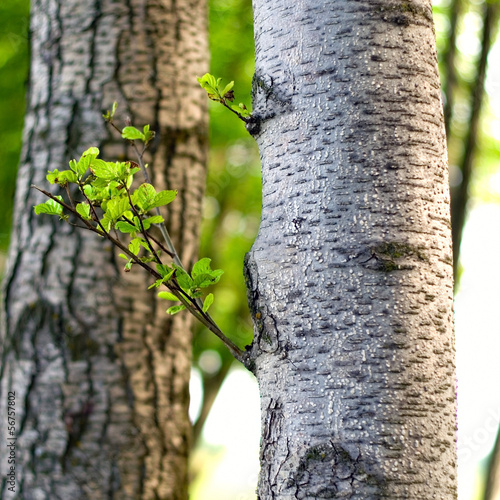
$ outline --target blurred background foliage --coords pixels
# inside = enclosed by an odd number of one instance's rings
[[[455,252],[457,256],[466,207],[471,200],[500,203],[500,117],[493,114],[485,91],[486,61],[495,36],[499,13],[499,0],[434,0],[434,6],[439,65],[442,80],[450,159],[450,181],[453,198]],[[251,342],[252,328],[248,312],[244,279],[242,271],[244,255],[250,248],[258,230],[261,206],[261,186],[259,156],[255,143],[247,133],[242,122],[218,105],[210,102],[210,161],[205,200],[200,255],[212,257],[214,268],[222,268],[226,271],[218,287],[212,314],[223,330],[238,344],[243,347]],[[16,171],[20,153],[23,121],[25,84],[28,72],[29,50],[28,38],[29,0],[3,0],[0,4],[0,150],[2,157],[0,172],[0,271],[7,251]],[[251,0],[209,0],[211,73],[223,79],[224,83],[235,79],[236,102],[243,102],[251,108],[250,90],[254,66],[253,26]],[[218,392],[232,364],[232,357],[217,339],[203,328],[197,328],[194,341],[194,361],[202,395],[195,417],[194,437],[200,438],[203,425]],[[488,89],[490,100],[500,93],[499,86]],[[203,439],[196,439],[194,443],[202,444]],[[456,262],[457,277],[461,269]]]
[[[2,160],[0,167],[0,270],[2,269],[6,251],[8,246],[11,223],[15,181],[20,152],[25,102],[25,86],[27,80],[29,61],[29,46],[28,42],[29,22],[29,2],[25,0],[3,0],[0,4],[0,152]]]

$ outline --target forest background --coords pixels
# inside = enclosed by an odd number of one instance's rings
[[[470,195],[457,275],[459,279],[455,299],[459,408],[458,412],[459,500],[481,499],[489,455],[494,444],[500,420],[500,362],[500,319],[498,312],[500,273],[500,117],[500,42],[491,46],[478,132],[473,138],[473,173],[468,190]],[[245,500],[255,498],[254,490],[258,470],[259,410],[258,391],[251,375],[231,363],[233,359],[214,336],[199,328],[195,335],[191,414],[199,440],[192,461],[192,499],[197,500]],[[213,314],[223,331],[232,332],[238,345],[250,344],[252,332],[242,271],[243,255],[249,250],[258,229],[261,205],[260,167],[257,146],[239,121],[220,106],[210,106],[210,164],[204,206],[204,217],[200,255],[212,257],[214,268],[223,267],[226,274],[217,289],[218,298]],[[457,187],[463,180],[463,162],[468,153],[467,139],[470,135],[474,93],[478,91],[478,68],[484,46],[483,23],[486,2],[479,0],[434,0],[434,12],[441,77],[450,112],[448,131],[451,185]],[[0,277],[8,247],[15,180],[22,141],[25,87],[29,58],[29,0],[3,0],[0,6],[0,223]],[[211,73],[227,81],[235,80],[238,99],[250,106],[250,91],[254,65],[253,29],[251,0],[209,0]],[[455,57],[450,58],[451,47],[456,47]],[[457,26],[452,28],[458,7]]]

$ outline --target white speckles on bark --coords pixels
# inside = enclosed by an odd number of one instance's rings
[[[260,147],[263,173],[263,212],[259,235],[247,259],[249,297],[256,330],[252,352],[262,397],[262,425],[261,472],[258,489],[259,499],[364,498],[425,498],[448,499],[456,497],[455,440],[455,381],[452,318],[452,273],[446,150],[430,1],[268,1],[254,0],[256,51],[256,75],[254,83],[254,122],[251,129]]]
[[[206,71],[208,62],[205,1],[88,0],[84,1],[34,0],[32,4],[32,58],[23,154],[18,177],[14,229],[4,288],[3,326],[1,335],[0,438],[3,447],[6,431],[6,392],[16,391],[17,491],[13,496],[0,482],[0,498],[182,499],[187,498],[187,456],[190,446],[190,427],[188,416],[191,340],[188,316],[167,317],[164,304],[157,304],[154,292],[147,292],[148,277],[137,269],[124,276],[110,245],[93,234],[77,230],[52,218],[34,215],[32,206],[44,200],[29,185],[45,185],[46,170],[65,169],[69,159],[79,156],[88,146],[99,146],[104,159],[131,157],[125,144],[105,128],[101,113],[118,100],[118,121],[128,115],[137,127],[149,122],[157,134],[148,158],[155,184],[180,190],[168,217],[170,229],[181,250],[183,261],[187,266],[196,258],[201,202],[204,183],[207,134],[206,97],[194,78]],[[8,466],[3,459],[0,463],[2,478]]]

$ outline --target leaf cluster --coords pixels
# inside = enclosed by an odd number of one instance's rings
[[[143,153],[154,135],[147,124],[142,131],[130,125],[120,130],[113,122],[116,106],[116,102],[111,110],[102,117],[131,144],[137,155],[138,163],[131,161],[119,162],[109,162],[99,158],[99,148],[92,147],[85,151],[78,161],[74,159],[69,162],[69,169],[61,171],[57,170],[48,171],[47,180],[52,184],[56,184],[65,189],[68,200],[32,185],[50,199],[33,207],[36,214],[57,215],[61,219],[75,226],[90,230],[109,240],[123,252],[118,255],[126,261],[124,271],[129,272],[133,265],[139,265],[156,279],[149,289],[164,286],[169,290],[160,292],[158,297],[179,303],[168,308],[167,313],[174,314],[186,309],[223,341],[235,358],[245,363],[245,353],[228,339],[207,313],[214,300],[213,293],[208,293],[203,300],[203,290],[217,283],[223,273],[221,269],[212,270],[209,258],[203,258],[195,263],[190,274],[182,265],[166,228],[159,208],[173,202],[177,194],[175,190],[156,190],[149,180],[143,160]],[[133,188],[135,176],[141,170],[145,180],[138,188]],[[152,229],[154,225],[159,227],[163,242]],[[143,143],[142,153],[136,146],[136,139]]]
[[[69,162],[70,169],[49,171],[46,177],[51,184],[56,184],[67,189],[68,203],[59,195],[50,197],[46,202],[36,205],[34,209],[36,214],[56,215],[68,222],[72,213],[85,227],[122,245],[124,250],[119,256],[127,261],[124,269],[127,273],[136,263],[147,264],[155,261],[158,278],[150,288],[164,285],[173,291],[158,293],[161,298],[178,301],[186,298],[191,305],[203,295],[201,290],[218,282],[223,271],[210,269],[210,259],[204,258],[194,264],[191,275],[181,266],[174,263],[168,264],[163,263],[162,254],[171,254],[168,250],[150,231],[153,226],[164,223],[164,219],[160,214],[152,215],[150,211],[169,204],[176,198],[177,190],[162,190],[157,192],[153,185],[145,182],[135,189],[131,188],[135,174],[141,170],[135,162],[108,162],[99,158],[99,148],[91,147],[83,153],[78,161],[74,159]],[[203,301],[202,312],[206,313],[213,302],[213,294],[208,294]],[[125,127],[123,137],[133,141],[137,130],[133,127]],[[71,183],[76,185],[81,199],[76,201],[71,195],[68,187]],[[167,312],[173,314],[185,309],[187,304],[180,304],[169,308]],[[141,138],[144,142],[148,141],[149,127],[145,127]]]
[[[221,85],[222,78],[216,78],[207,72],[203,77],[197,79],[201,87],[207,92],[209,99],[210,99],[221,104],[237,115],[240,119],[246,122],[250,119],[251,114],[243,103],[236,105],[232,104],[235,98],[233,89],[234,85],[234,81],[229,82],[226,86]]]

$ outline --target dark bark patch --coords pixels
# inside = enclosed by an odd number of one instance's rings
[[[295,498],[354,498],[360,484],[369,485],[371,495],[376,499],[383,493],[383,489],[378,478],[367,472],[360,453],[355,457],[339,444],[328,441],[308,448],[304,453],[295,472],[288,481],[287,488],[295,488]]]

